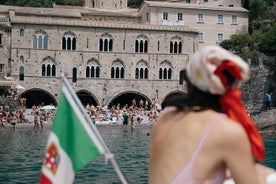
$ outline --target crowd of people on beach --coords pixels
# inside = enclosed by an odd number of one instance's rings
[[[101,124],[104,122],[107,124],[121,124],[126,126],[130,124],[131,130],[134,130],[137,124],[144,124],[151,125],[155,124],[161,110],[159,105],[157,104],[157,100],[153,99],[151,104],[142,100],[133,99],[131,105],[126,104],[122,106],[118,103],[117,105],[113,105],[109,108],[104,100],[99,106],[90,105],[88,104],[84,106],[91,119],[94,124]],[[0,110],[0,126],[9,126],[13,129],[15,129],[16,125],[32,125],[34,130],[43,129],[45,124],[52,124],[52,123],[56,110],[44,110],[41,105],[37,106],[33,105],[31,109],[27,109],[24,107],[18,108],[18,110]]]
[[[101,106],[87,105],[85,107],[92,120],[95,124],[103,122],[107,122],[120,124],[125,125],[129,125],[134,129],[136,124],[142,124],[140,123],[151,125],[155,124],[161,110],[155,99],[152,100],[153,103],[150,105],[141,100],[139,102],[137,106],[137,100],[133,98],[131,105],[126,104],[122,107],[121,108],[120,104],[115,105],[112,105],[109,109],[106,103],[102,103]]]
[[[45,124],[51,124],[52,122],[55,111],[53,110],[45,110],[41,109],[41,106],[32,106],[32,109],[20,108],[17,110],[1,110],[0,113],[0,125],[3,126],[10,126],[14,130],[17,124],[18,125],[24,125],[22,124],[29,125],[33,125],[33,130],[43,129]]]

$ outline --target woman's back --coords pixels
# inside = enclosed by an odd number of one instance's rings
[[[203,136],[209,127],[209,129],[201,148],[197,154],[191,170],[191,178],[195,181],[204,181],[216,177],[218,172],[231,160],[230,155],[233,144],[237,144],[248,151],[249,158],[252,158],[250,150],[250,146],[243,128],[238,124],[230,120],[225,116],[222,117],[219,113],[211,110],[206,110],[199,112],[180,112],[174,111],[168,112],[162,116],[156,126],[152,137],[150,159],[150,183],[167,184],[173,182],[175,177],[179,177],[179,172],[186,167],[193,155]],[[210,123],[214,123],[213,127],[210,127]],[[183,183],[187,183],[187,181],[183,181]],[[254,177],[253,175],[252,182]]]

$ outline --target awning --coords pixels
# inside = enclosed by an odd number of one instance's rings
[[[0,80],[0,87],[5,86],[12,86],[10,87],[15,86],[17,85],[16,81]]]

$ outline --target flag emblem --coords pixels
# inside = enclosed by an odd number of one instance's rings
[[[53,142],[48,146],[46,156],[45,154],[44,164],[47,169],[51,171],[54,176],[56,172],[60,161],[60,155],[58,154],[58,150],[56,144]]]

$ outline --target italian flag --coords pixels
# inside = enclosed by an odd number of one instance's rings
[[[72,96],[66,87],[63,87],[59,102],[59,105],[55,116],[54,121],[47,145],[44,161],[42,168],[42,172],[40,178],[40,183],[43,184],[66,184],[73,183],[74,179],[75,173],[98,156],[104,154],[105,150],[103,146],[96,135],[88,124],[84,117],[79,108],[76,104]]]

